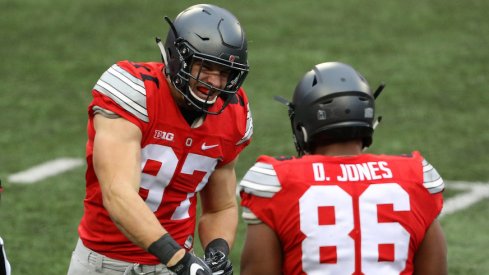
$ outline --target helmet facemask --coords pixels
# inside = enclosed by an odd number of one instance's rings
[[[218,58],[201,53],[196,52],[186,41],[181,41],[185,46],[177,46],[179,58],[181,65],[179,70],[175,77],[170,77],[172,83],[175,87],[184,97],[188,104],[200,111],[210,114],[220,114],[231,101],[247,76],[248,70],[247,66]],[[227,80],[223,87],[216,87],[202,79],[201,75],[204,68],[218,68],[218,70],[228,72]],[[200,66],[196,72],[192,73],[192,69],[194,65]],[[196,94],[199,92],[203,94],[207,94],[207,97],[200,97]],[[193,90],[192,87],[196,88],[201,87],[207,90]],[[211,111],[210,109],[215,104],[219,105]],[[222,102],[217,102],[220,97]]]

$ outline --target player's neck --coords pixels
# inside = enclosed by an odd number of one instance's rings
[[[187,122],[191,128],[196,128],[202,125],[205,115],[203,112],[183,107],[180,106],[180,111]]]
[[[353,156],[362,154],[362,143],[357,141],[348,141],[350,142],[345,142],[329,144],[330,145],[319,146],[315,149],[313,153],[316,154],[326,155],[331,156]]]
[[[202,124],[205,117],[205,113],[196,109],[189,105],[183,96],[180,92],[176,90],[176,88],[169,84],[170,88],[171,94],[177,105],[180,111],[180,112],[190,127],[195,128],[199,127]]]

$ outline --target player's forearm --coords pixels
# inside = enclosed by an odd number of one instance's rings
[[[200,219],[199,226],[198,230],[200,239],[203,247],[206,247],[208,243],[217,238],[221,238],[227,241],[231,248],[234,242],[238,225],[238,209],[237,205],[230,205],[229,207],[220,211],[215,212],[211,213],[203,213]]]
[[[131,241],[159,258],[163,263],[170,267],[178,263],[185,255],[185,250],[178,245],[161,225],[157,219],[136,192],[129,192],[126,190],[113,191],[109,195],[104,196],[104,204],[116,225]]]
[[[116,187],[104,193],[104,205],[113,220],[118,227],[132,242],[145,249],[155,241],[167,232],[160,224],[154,215],[149,209],[139,195],[134,190],[126,190]]]

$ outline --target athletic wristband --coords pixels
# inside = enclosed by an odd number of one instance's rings
[[[228,242],[221,238],[216,238],[218,239],[215,239],[208,244],[205,250],[205,253],[211,252],[208,250],[212,249],[217,250],[222,252],[227,256],[229,253],[229,247]]]
[[[149,252],[155,256],[160,260],[160,262],[166,265],[176,252],[183,248],[179,245],[168,233],[164,235],[159,239],[151,244],[148,248],[148,252]]]

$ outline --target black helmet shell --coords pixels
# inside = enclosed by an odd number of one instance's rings
[[[298,84],[294,92],[292,104],[295,113],[291,120],[297,149],[300,155],[309,151],[310,142],[317,134],[335,140],[342,140],[356,138],[363,138],[365,147],[370,145],[372,141],[375,101],[369,86],[365,78],[349,65],[338,62],[329,62],[316,65],[311,71],[307,72]]]
[[[189,89],[189,78],[200,80],[191,75],[191,65],[196,60],[217,64],[227,68],[231,72],[227,83],[224,88],[210,87],[220,92],[220,95],[225,101],[220,111],[227,105],[244,81],[249,69],[247,55],[247,41],[245,33],[236,17],[227,10],[217,6],[208,4],[198,4],[190,7],[180,13],[171,24],[165,43],[165,50],[168,61],[166,72],[169,76],[172,83],[185,97],[195,107],[204,111],[208,108],[207,103],[193,96]]]

